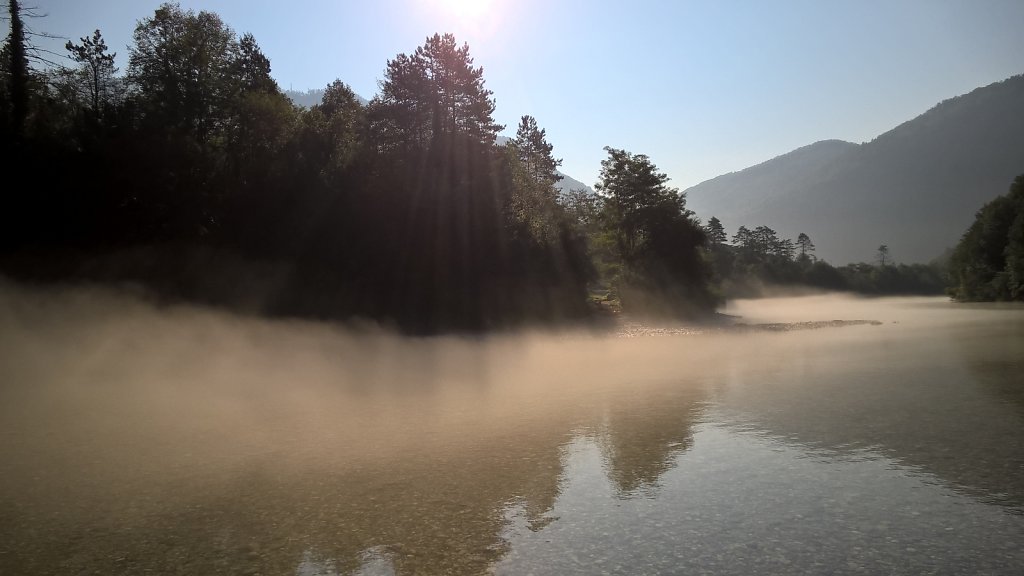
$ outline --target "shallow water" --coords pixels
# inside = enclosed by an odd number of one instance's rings
[[[724,311],[754,324],[873,319],[882,322],[790,331],[680,331],[630,338],[584,333],[537,333],[477,338],[404,339],[367,329],[350,330],[308,323],[266,321],[189,308],[156,308],[132,296],[84,289],[39,293],[4,284],[0,299],[0,574],[525,574],[1020,573],[1024,555],[1024,307],[962,306],[935,299],[857,299],[827,296],[735,302]]]

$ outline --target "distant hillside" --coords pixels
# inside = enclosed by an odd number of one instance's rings
[[[321,103],[325,92],[325,89],[312,89],[305,91],[283,90],[283,93],[296,105],[308,108]],[[368,100],[357,94],[356,98],[360,103],[364,105],[368,104]]]
[[[957,242],[982,204],[1005,192],[1015,176],[1024,172],[1024,76],[1017,76],[943,102],[921,115],[862,145],[834,140],[818,142],[741,171],[714,178],[686,190],[689,206],[704,220],[717,215],[731,236],[738,226],[768,225],[785,237],[795,238],[801,231],[808,234],[818,247],[818,256],[837,264],[871,260],[880,244],[888,245],[894,258],[902,263],[929,261]]]

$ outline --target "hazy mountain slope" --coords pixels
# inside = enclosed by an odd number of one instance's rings
[[[583,189],[593,194],[593,189],[588,185],[573,178],[559,171],[558,173],[563,176],[562,180],[556,183],[556,187],[560,190],[563,195],[575,189]]]
[[[871,260],[879,244],[887,244],[898,262],[927,261],[956,243],[983,203],[1005,192],[1014,176],[1024,172],[1024,76],[1017,76],[943,102],[927,112],[862,145],[836,141],[819,142],[742,171],[719,177],[687,189],[689,207],[704,219],[717,215],[731,235],[739,225],[767,225],[789,238],[805,231],[818,246],[818,255],[836,264]]]
[[[326,89],[312,89],[305,91],[283,90],[283,93],[296,105],[308,108],[321,103]],[[364,106],[368,104],[368,100],[357,94],[356,99]]]

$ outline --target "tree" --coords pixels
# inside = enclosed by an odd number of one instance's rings
[[[1008,242],[1005,250],[1006,258],[1006,270],[1009,298],[1016,300],[1024,300],[1024,206],[1021,206],[1008,233]],[[1024,179],[1019,180],[1024,184]]]
[[[957,300],[982,301],[1024,299],[1024,175],[1019,175],[1011,184],[1008,195],[1000,196],[985,205],[977,212],[975,220],[964,234],[951,255],[949,267],[951,284],[950,292]]]
[[[182,10],[179,5],[166,3],[160,6],[151,17],[140,21],[135,30],[129,58],[128,77],[142,105],[143,112],[152,123],[165,127],[177,128],[195,136],[201,142],[206,142],[216,129],[225,125],[230,114],[229,104],[237,92],[238,48],[234,33],[216,14],[204,11],[197,13]]]
[[[877,260],[881,267],[885,267],[889,263],[890,257],[890,251],[887,245],[884,244],[879,246],[877,253]]]
[[[709,242],[713,245],[717,245],[726,243],[728,239],[723,226],[719,219],[716,217],[712,216],[705,227]]]
[[[10,33],[5,46],[5,76],[7,97],[9,108],[9,121],[8,126],[15,142],[20,141],[24,134],[25,126],[28,115],[28,94],[29,72],[27,54],[27,45],[24,26],[22,19],[22,9],[18,0],[9,0]]]
[[[815,251],[815,247],[808,235],[804,233],[800,233],[797,238],[796,243],[798,247],[800,260],[804,261],[812,257],[813,252]]]
[[[601,162],[600,180],[594,188],[604,196],[605,218],[617,232],[620,253],[628,263],[642,247],[644,239],[650,235],[652,227],[667,219],[691,216],[690,212],[685,209],[685,198],[675,189],[667,186],[668,178],[666,174],[658,172],[656,167],[645,154],[635,155],[624,150],[604,147],[609,156]]]
[[[600,198],[591,191],[585,188],[575,188],[568,191],[561,201],[566,211],[581,229],[591,233],[598,222],[601,206]]]
[[[732,237],[732,242],[735,247],[752,250],[755,243],[753,234],[746,226],[741,225],[738,229],[736,234]]]
[[[384,79],[380,84],[380,93],[371,104],[371,125],[379,147],[384,151],[413,147],[423,149],[452,135],[460,135],[482,145],[492,145],[498,132],[505,127],[493,121],[495,105],[492,92],[484,87],[483,67],[474,67],[467,43],[459,47],[451,34],[434,34],[410,56],[401,54],[388,62]]]
[[[270,61],[262,52],[251,33],[245,33],[238,41],[233,63],[234,73],[241,90],[254,92],[273,93],[278,91],[278,86],[270,75],[271,71]]]
[[[102,115],[101,100],[106,100],[111,92],[115,83],[114,74],[118,71],[114,64],[116,53],[107,53],[108,48],[98,28],[91,37],[81,37],[81,44],[76,45],[69,40],[64,47],[71,53],[72,59],[82,65],[83,71],[87,74],[88,95],[94,117],[98,118]]]
[[[361,147],[364,132],[365,112],[364,108],[350,87],[340,80],[336,80],[326,87],[321,104],[312,107],[307,115],[315,123],[321,123],[317,130],[326,140],[326,147],[330,158],[329,165],[335,168],[347,167],[354,159]]]
[[[552,156],[553,145],[546,141],[546,130],[538,128],[536,120],[532,116],[523,115],[519,124],[516,138],[509,142],[514,145],[517,157],[531,179],[541,186],[551,187],[563,177],[557,173],[557,169],[563,161]]]
[[[776,241],[772,246],[771,253],[775,256],[788,260],[792,260],[796,249],[792,239],[782,239]]]
[[[547,142],[545,130],[538,128],[536,121],[532,116],[523,116],[519,125],[516,138],[509,141],[507,147],[512,167],[514,184],[510,206],[513,217],[518,221],[524,224],[535,238],[549,241],[559,228],[559,218],[562,208],[558,203],[558,192],[554,185],[563,177],[557,173],[557,168],[561,163],[561,159],[555,159],[552,154],[553,146]]]
[[[685,206],[685,196],[667,185],[668,176],[660,172],[647,156],[605,146],[608,156],[601,164],[600,180],[596,188],[603,198],[602,219],[605,229],[613,238],[624,272],[618,283],[623,305],[639,311],[679,314],[705,310],[713,306],[715,300],[708,287],[710,271],[699,249],[707,243],[705,233]]]
[[[774,252],[779,240],[776,231],[766,226],[758,226],[754,231],[757,243],[759,253],[766,255]]]

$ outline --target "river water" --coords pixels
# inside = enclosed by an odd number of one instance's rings
[[[366,326],[354,328],[240,317],[196,308],[155,306],[134,295],[92,289],[32,291],[5,283],[0,297],[0,574],[751,574],[1018,574],[1024,571],[1024,307],[966,306],[935,298],[863,300],[835,295],[734,302],[725,311],[761,328],[693,329],[608,334],[547,332],[474,338],[398,338]],[[830,320],[874,320],[847,326]]]

